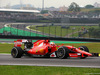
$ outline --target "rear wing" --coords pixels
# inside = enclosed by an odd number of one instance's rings
[[[20,40],[14,41],[14,47],[21,47],[22,45],[22,40],[18,39]]]

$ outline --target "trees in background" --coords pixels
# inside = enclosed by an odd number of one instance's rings
[[[80,8],[79,5],[74,2],[73,1],[69,7],[68,11],[76,12],[80,12]]]
[[[94,8],[94,6],[92,5],[86,5],[85,8],[90,9],[90,8]]]
[[[98,28],[92,28],[94,27],[90,28],[89,29],[89,33],[90,37],[96,38],[100,38],[100,24]]]
[[[48,10],[42,10],[41,13],[42,14],[48,13]]]

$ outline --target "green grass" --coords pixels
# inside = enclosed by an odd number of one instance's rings
[[[97,28],[99,26],[70,26],[70,28],[68,29],[61,28],[61,26],[46,26],[42,27],[37,27],[37,31],[42,31],[40,32],[48,33],[49,35],[49,33],[53,35],[60,36],[65,36],[69,34],[71,34],[70,37],[78,37],[79,31],[83,31],[82,30],[83,27],[87,29],[92,27]],[[31,26],[30,28],[34,30],[36,30],[36,26]],[[75,28],[74,30],[72,29]],[[49,32],[49,30],[50,30],[50,31]],[[77,33],[74,33],[75,32]]]
[[[14,45],[12,44],[0,44],[0,53],[10,53],[12,48],[13,48]]]
[[[90,51],[91,52],[95,52],[100,53],[100,43],[69,43],[67,44],[63,44],[66,45],[72,45],[76,47],[78,47],[84,45],[88,47]],[[14,44],[0,44],[0,53],[10,53],[12,48],[13,48]],[[62,44],[58,44],[56,45],[60,45]],[[23,46],[22,47],[23,49]]]
[[[100,69],[94,68],[79,68],[65,67],[46,67],[32,66],[0,66],[0,75],[90,75],[87,73],[100,73]]]
[[[10,53],[12,48],[14,47],[14,44],[8,44],[4,43],[6,44],[0,44],[0,53]],[[22,44],[22,48],[23,50],[23,46]]]
[[[81,32],[83,27],[87,29],[92,27],[96,28],[99,26],[70,26],[70,28],[68,29],[61,28],[61,26],[51,26],[41,27],[37,27],[37,28],[36,30],[36,25],[34,26],[29,27],[31,28],[32,31],[32,29],[35,30],[46,33],[50,34],[49,33],[53,35],[60,36],[65,36],[69,35],[69,37],[78,37],[79,33],[80,30]],[[40,36],[41,37],[42,36],[47,37],[45,35],[31,32],[22,30],[20,29],[18,29],[10,27],[5,27],[0,29],[0,33],[3,33],[4,31],[7,32],[11,32],[13,36],[14,35],[27,36]],[[85,36],[90,37],[88,35]],[[72,29],[75,28],[74,30]],[[50,31],[49,32],[49,30],[50,30]],[[74,33],[75,32],[77,33]]]

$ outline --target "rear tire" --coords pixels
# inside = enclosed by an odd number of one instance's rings
[[[62,46],[58,48],[57,53],[57,57],[61,59],[64,59],[69,57],[69,51],[71,51],[67,48],[68,47]]]
[[[21,58],[24,52],[21,47],[13,47],[11,51],[11,54],[13,58]]]

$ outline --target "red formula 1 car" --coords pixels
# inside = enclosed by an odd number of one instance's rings
[[[24,43],[24,47],[26,47],[22,50],[21,46],[22,44],[22,40],[18,40],[16,41],[15,42],[13,49],[12,47],[11,53],[12,57],[17,58],[21,58],[21,56],[25,55],[29,55],[35,57],[56,57],[62,59],[70,57],[76,57],[85,58],[91,56],[99,56],[99,54],[97,53],[89,53],[89,49],[85,46],[81,46],[78,48],[71,46],[57,45],[54,44],[54,42],[50,42],[50,40],[39,40],[33,43],[29,40],[25,42]]]

